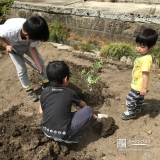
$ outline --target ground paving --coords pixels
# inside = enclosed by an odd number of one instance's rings
[[[49,5],[73,7],[77,9],[83,8],[94,10],[100,10],[100,11],[104,10],[108,12],[115,13],[126,13],[146,14],[151,15],[160,16],[160,5],[152,4],[133,3],[120,3],[102,2],[91,1],[75,0],[69,0],[71,1],[65,0],[16,0],[25,3],[36,3],[49,4]]]

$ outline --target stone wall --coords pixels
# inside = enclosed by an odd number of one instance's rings
[[[15,2],[7,13],[7,18],[17,17],[21,17],[25,18],[32,14],[38,14],[44,17],[48,23],[53,22],[57,20],[66,24],[65,25],[69,27],[71,31],[82,37],[87,38],[95,38],[101,40],[110,40],[114,41],[117,40],[119,41],[134,42],[135,38],[135,37],[139,31],[141,29],[145,27],[150,27],[157,30],[160,34],[160,17],[151,15],[131,14],[125,13],[127,14],[121,13],[111,13],[103,10],[99,11],[100,10],[94,10],[80,9],[69,7],[51,6],[43,4],[44,5],[29,3],[25,3]]]
[[[118,2],[131,3],[137,3],[150,4],[160,4],[160,0],[93,0],[91,1],[104,2]]]

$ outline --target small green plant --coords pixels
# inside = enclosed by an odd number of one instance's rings
[[[72,44],[72,46],[75,50],[79,50],[83,52],[89,52],[93,51],[94,47],[94,44],[89,42],[85,43],[76,43],[78,44],[74,43],[76,44]]]
[[[91,52],[93,49],[93,44],[89,43],[86,44],[82,43],[80,47],[80,50],[88,52]]]
[[[81,88],[81,86],[83,90],[88,93],[90,91],[92,91],[92,85],[97,83],[101,81],[102,79],[103,78],[99,78],[97,75],[98,72],[101,67],[102,67],[103,61],[102,59],[99,60],[94,62],[91,69],[89,71],[86,69],[84,69],[74,77],[72,78],[73,82],[75,82],[77,86],[78,86]]]
[[[64,43],[66,41],[68,33],[68,28],[63,24],[57,21],[53,22],[55,23],[49,24],[49,28],[50,34],[49,40],[53,42],[60,43]]]
[[[113,59],[113,57],[119,60],[121,60],[119,59],[123,56],[130,57],[134,57],[135,59],[136,54],[135,47],[129,44],[125,43],[111,43],[107,45],[105,45],[105,46],[101,48],[100,52],[101,56],[108,57],[112,57]]]
[[[0,3],[0,24],[4,23],[5,21],[5,14],[8,9],[9,9],[12,4],[13,4],[14,0],[2,0]]]

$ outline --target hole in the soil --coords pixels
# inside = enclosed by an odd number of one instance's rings
[[[2,141],[1,143],[0,141],[0,147],[4,146],[3,145]]]
[[[87,87],[84,81],[80,76],[79,78],[79,73],[84,69],[83,67],[85,66],[77,65],[76,64],[66,61],[67,65],[69,66],[72,77],[70,78],[70,82],[68,86],[68,88],[69,88],[75,91],[80,98],[88,104],[86,105],[88,105],[95,109],[100,109],[101,106],[104,102],[104,98],[102,94],[102,89],[105,88],[105,84],[103,82],[99,82],[94,84],[91,86],[92,90],[87,90]],[[79,80],[78,81],[77,83],[74,81],[75,77]],[[90,70],[90,68],[85,67],[86,71]],[[94,60],[93,61],[94,63]]]

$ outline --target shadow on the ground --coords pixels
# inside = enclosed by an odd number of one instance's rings
[[[160,100],[158,100],[153,98],[151,99],[145,99],[145,102],[142,107],[142,111],[139,115],[139,116],[143,116],[148,114],[150,118],[154,118],[158,116],[160,113]]]
[[[37,89],[36,88],[35,93],[40,96],[41,96],[42,90],[43,92],[42,87],[41,87]]]
[[[90,123],[85,129],[83,133],[83,138],[82,140],[78,145],[72,144],[70,149],[73,151],[77,152],[81,152],[82,150],[84,153],[84,148],[85,148],[91,143],[93,143],[99,140],[99,139],[103,139],[105,142],[105,139],[108,139],[111,135],[115,134],[115,133],[119,128],[119,126],[115,124],[115,120],[111,117],[107,117],[109,118],[102,118],[101,121],[96,121],[98,120],[92,119],[92,121]],[[93,158],[94,160],[94,157],[90,157],[91,159]]]

